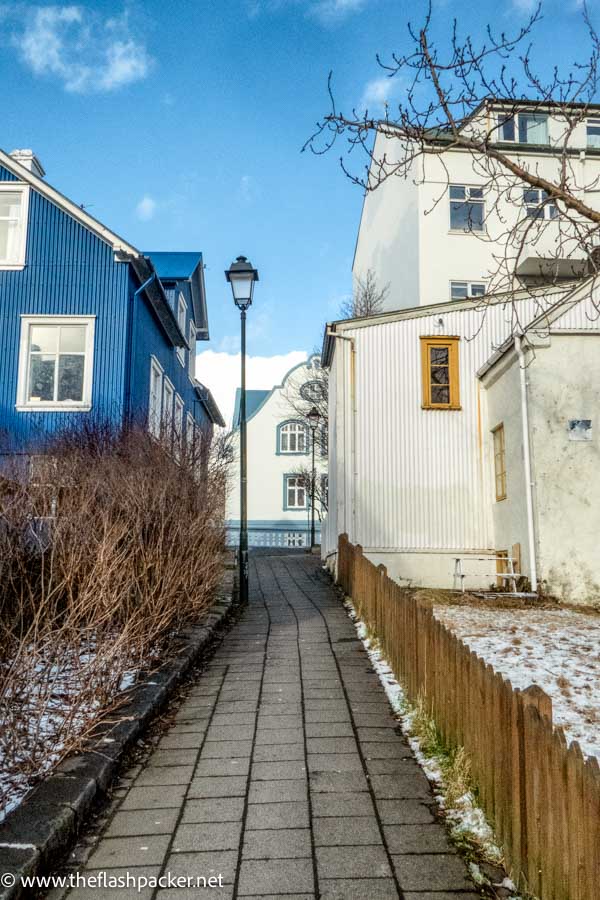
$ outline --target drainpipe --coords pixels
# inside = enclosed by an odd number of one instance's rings
[[[352,418],[351,423],[351,460],[352,482],[352,539],[356,544],[356,487],[358,480],[356,445],[357,441],[356,434],[357,407],[356,394],[356,348],[355,339],[351,337],[342,335],[328,328],[326,334],[335,339],[350,342],[350,398],[351,414]]]
[[[156,271],[133,293],[131,308],[131,316],[129,332],[127,353],[128,365],[127,388],[125,404],[126,420],[128,425],[132,424],[133,414],[133,374],[136,346],[136,339],[137,335],[136,326],[138,298],[141,293],[157,278]]]
[[[537,593],[538,585],[537,578],[536,545],[533,503],[533,486],[530,445],[528,398],[525,357],[522,346],[521,336],[515,334],[514,341],[515,350],[519,361],[520,383],[522,432],[524,453],[524,459],[526,486],[526,501],[528,536],[528,544],[530,563],[530,579],[532,592]]]

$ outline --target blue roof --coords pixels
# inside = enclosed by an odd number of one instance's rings
[[[143,251],[151,258],[158,275],[161,280],[185,280],[190,279],[195,271],[202,263],[202,253],[197,251],[184,252],[166,251],[151,252]]]
[[[246,415],[248,419],[256,411],[271,392],[270,390],[246,390]],[[239,427],[240,405],[241,390],[238,388],[235,395],[235,405],[233,419],[233,429]]]

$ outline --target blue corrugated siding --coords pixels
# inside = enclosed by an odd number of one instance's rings
[[[30,195],[26,264],[24,271],[0,271],[0,435],[4,438],[2,449],[24,450],[49,433],[63,428],[73,421],[81,422],[86,413],[20,412],[15,410],[17,383],[21,314],[96,315],[96,323],[92,404],[91,416],[119,421],[123,414],[125,355],[129,268],[127,264],[114,262],[113,249],[32,189]],[[0,167],[0,181],[17,180],[9,173]]]
[[[190,411],[198,424],[202,426],[210,427],[210,422],[203,406],[198,399],[188,373],[186,352],[186,367],[181,366],[175,350],[158,325],[151,309],[143,297],[137,306],[136,325],[136,332],[134,340],[135,351],[133,365],[133,377],[134,387],[132,396],[134,417],[138,421],[147,421],[148,411],[151,355],[156,358],[184,403],[184,419]],[[190,318],[190,300],[184,283],[181,288],[188,305],[188,311],[186,323],[186,336]],[[131,297],[138,285],[131,275],[129,289]]]

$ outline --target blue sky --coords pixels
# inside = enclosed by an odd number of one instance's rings
[[[47,170],[47,180],[137,246],[166,249],[201,249],[205,255],[211,336],[209,353],[232,357],[238,349],[238,320],[222,272],[237,254],[246,253],[261,272],[249,326],[249,351],[254,357],[271,357],[309,350],[320,341],[324,320],[335,317],[351,286],[350,272],[362,197],[338,170],[338,152],[321,158],[299,150],[327,105],[326,79],[333,68],[337,98],[345,110],[390,92],[374,54],[405,50],[407,17],[418,20],[425,8],[423,0],[408,4],[394,0],[238,0],[123,3],[100,1],[69,5],[4,4],[0,1],[0,82],[4,87],[0,146],[9,151],[16,147],[33,147]],[[481,1],[475,10],[468,0],[436,0],[436,29],[444,31],[454,16],[477,32],[488,20],[508,29],[523,21],[532,4],[527,0]],[[539,46],[563,47],[566,61],[572,59],[581,38],[576,1],[547,0],[545,21],[538,30]]]

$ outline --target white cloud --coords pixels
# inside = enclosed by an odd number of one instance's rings
[[[311,3],[308,11],[310,15],[316,18],[324,24],[336,23],[346,18],[352,14],[361,11],[366,4],[366,0],[317,0],[317,2]]]
[[[240,368],[241,362],[240,353],[231,353],[209,350],[198,353],[196,363],[196,377],[211,390],[229,428],[233,417],[235,397],[235,392],[240,383]],[[258,356],[248,356],[246,362],[246,381],[248,389],[270,389],[281,382],[285,374],[294,366],[307,359],[308,353],[300,350],[270,357]]]
[[[524,13],[530,14],[534,12],[538,5],[539,0],[512,0],[512,4],[514,8]]]
[[[240,191],[242,198],[245,203],[251,203],[259,197],[260,193],[258,184],[253,176],[249,175],[243,175],[240,179]]]
[[[150,69],[152,61],[143,43],[131,35],[127,15],[103,19],[98,13],[77,5],[53,5],[44,7],[33,7],[27,15],[9,20],[12,41],[23,63],[37,76],[53,76],[59,80],[67,92],[76,93],[109,92],[145,78]]]
[[[396,86],[393,79],[389,77],[383,76],[372,80],[367,83],[364,89],[360,105],[361,109],[378,110],[383,109],[390,99],[394,89]]]
[[[345,19],[354,13],[360,12],[372,0],[247,0],[246,7],[248,17],[252,19],[263,13],[271,13],[276,14],[285,9],[295,7],[303,11],[304,15],[317,20],[324,25],[335,24]]]
[[[135,211],[138,218],[142,221],[148,221],[152,219],[155,213],[157,204],[155,200],[149,195],[144,195],[138,203]]]

